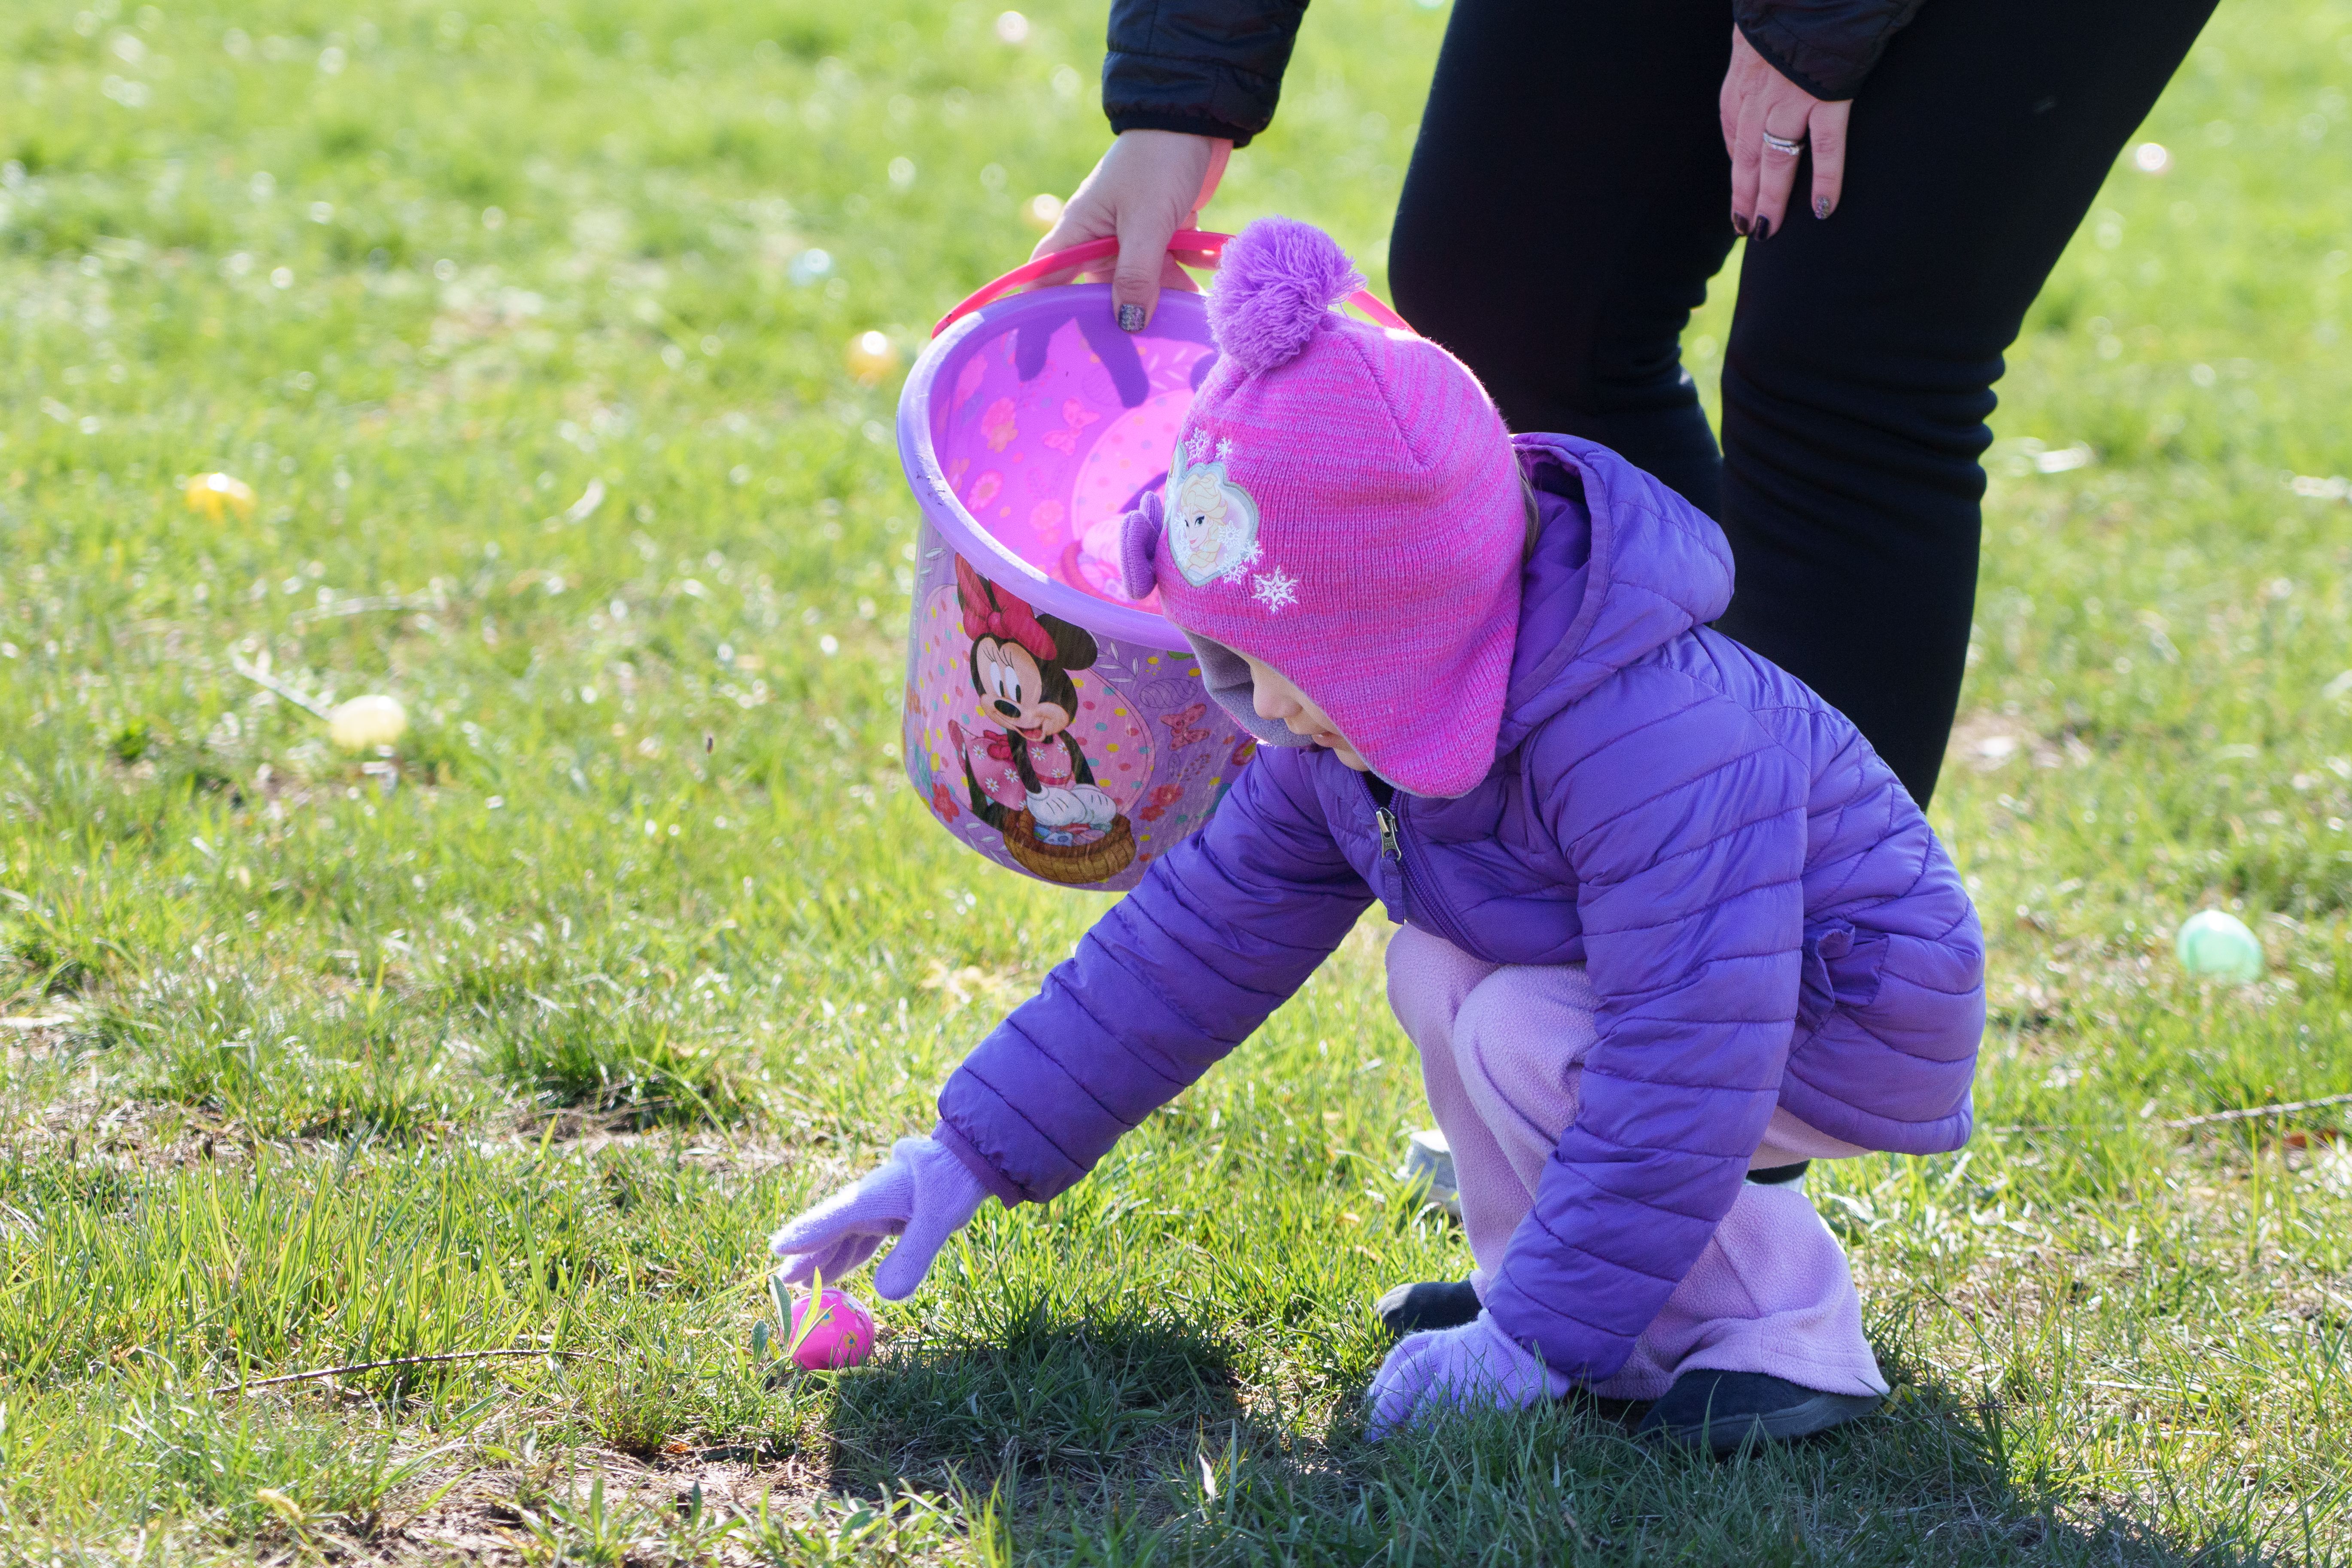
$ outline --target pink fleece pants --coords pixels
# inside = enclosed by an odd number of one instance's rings
[[[1465,1229],[1476,1268],[1470,1278],[1482,1298],[1514,1232],[1529,1210],[1539,1174],[1579,1107],[1582,1060],[1594,1043],[1596,999],[1581,966],[1500,966],[1475,960],[1440,939],[1409,926],[1396,931],[1387,951],[1389,994],[1395,1014],[1420,1053],[1429,1102],[1452,1151]],[[1775,1185],[1745,1184],[1714,1237],[1634,1347],[1626,1366],[1594,1389],[1606,1397],[1654,1400],[1684,1372],[1704,1368],[1764,1373],[1811,1389],[1841,1394],[1884,1394],[1887,1388],[1863,1332],[1858,1300],[1843,1252],[1811,1204],[1801,1181]],[[1864,1152],[1778,1110],[1749,1166],[1755,1170]]]

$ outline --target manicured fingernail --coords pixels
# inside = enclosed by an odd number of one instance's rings
[[[1759,215],[1754,221],[1749,236],[1752,241],[1760,242],[1768,238],[1772,231],[1770,220]]]
[[[1830,199],[1825,196],[1815,196],[1813,203],[1813,213],[1817,219],[1825,220],[1831,214],[1832,207]]]
[[[1749,231],[1748,221],[1745,216],[1735,210],[1731,216],[1731,221],[1736,232],[1743,237],[1748,235]]]
[[[1139,304],[1129,302],[1118,305],[1117,312],[1117,323],[1123,331],[1132,333],[1140,331],[1146,324],[1145,311]]]

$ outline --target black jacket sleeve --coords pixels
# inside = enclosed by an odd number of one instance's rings
[[[1878,60],[1891,37],[1912,19],[1923,0],[1734,0],[1735,20],[1752,47],[1788,79],[1817,98],[1831,100],[1852,99]]]
[[[1241,147],[1270,123],[1307,0],[1112,0],[1102,80],[1104,108],[1115,132],[1139,129],[1174,131],[1228,139]]]

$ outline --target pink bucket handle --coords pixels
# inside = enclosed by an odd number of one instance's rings
[[[1011,270],[971,293],[940,320],[931,335],[937,337],[958,320],[1045,277],[1115,256],[1119,247],[1116,237],[1102,237],[1038,258]],[[1223,233],[1185,229],[1171,235],[1168,248],[1187,258],[1189,264],[1213,268],[1232,236]],[[1379,327],[1410,333],[1413,331],[1400,315],[1367,289],[1357,289],[1346,300]]]

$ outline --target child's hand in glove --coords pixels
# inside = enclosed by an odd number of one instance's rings
[[[971,1219],[988,1193],[980,1181],[950,1150],[929,1137],[899,1139],[894,1145],[891,1158],[855,1184],[787,1222],[771,1239],[771,1251],[785,1262],[781,1273],[787,1283],[804,1284],[819,1272],[829,1285],[863,1265],[891,1237],[902,1237],[873,1275],[877,1293],[895,1301],[909,1295],[919,1286],[940,1246]]]
[[[1404,1338],[1390,1353],[1373,1380],[1369,1394],[1374,1406],[1368,1435],[1376,1441],[1394,1429],[1447,1411],[1487,1405],[1518,1409],[1568,1394],[1570,1379],[1544,1368],[1538,1358],[1505,1335],[1484,1310],[1472,1322],[1453,1329],[1420,1331]]]

